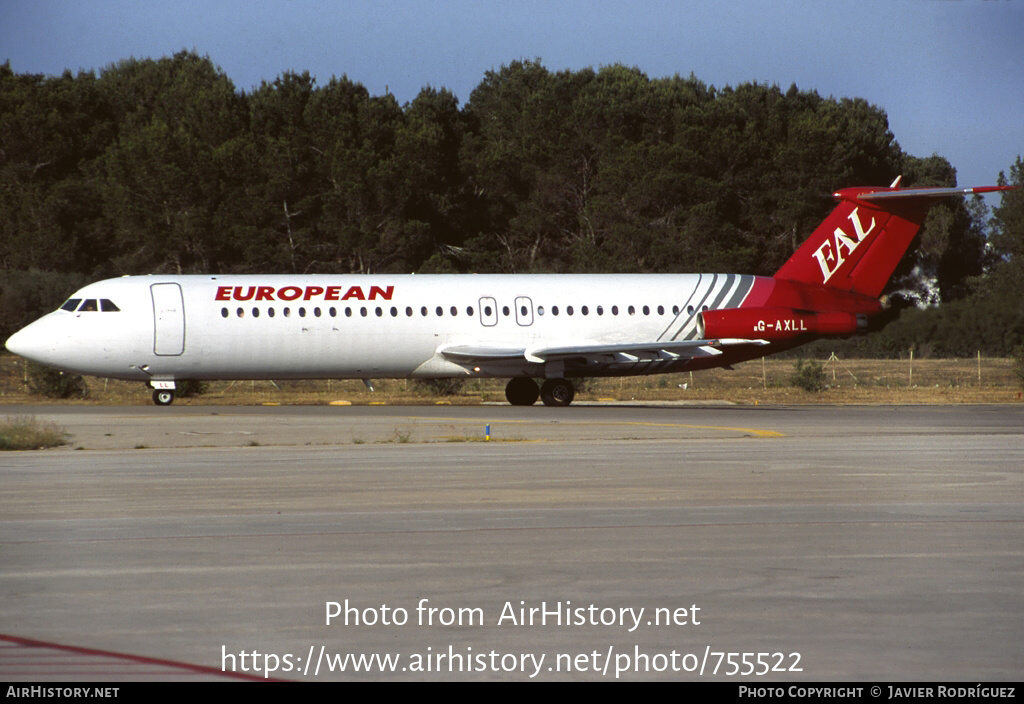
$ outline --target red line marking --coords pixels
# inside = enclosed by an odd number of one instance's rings
[[[0,640],[24,647],[52,649],[77,654],[117,659],[137,664],[155,665],[197,673],[229,678],[256,681],[281,681],[274,678],[265,678],[261,676],[222,670],[214,667],[198,665],[166,659],[148,657],[98,649],[67,645],[25,638],[0,633]],[[145,674],[154,674],[149,671]]]

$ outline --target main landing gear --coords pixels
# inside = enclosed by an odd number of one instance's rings
[[[574,387],[568,380],[560,378],[558,379],[549,379],[545,381],[540,390],[541,398],[546,406],[551,406],[563,407],[570,405],[574,397]]]
[[[570,405],[574,397],[574,388],[571,382],[562,378],[546,380],[540,388],[531,378],[517,377],[510,380],[506,387],[506,397],[510,404],[517,406],[527,406],[532,405],[537,401],[538,397],[542,399],[545,405],[550,406],[562,407]]]

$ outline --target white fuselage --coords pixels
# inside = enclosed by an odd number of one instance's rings
[[[691,339],[697,336],[696,316],[701,310],[738,307],[754,283],[751,276],[690,274],[686,275],[397,275],[137,276],[94,282],[75,293],[63,309],[51,313],[9,338],[10,350],[60,369],[106,377],[134,380],[296,378],[380,378],[544,375],[544,367],[524,360],[454,361],[439,352],[463,345],[508,348]],[[642,374],[671,369],[626,355],[588,373],[605,375]],[[88,301],[110,301],[117,310],[111,311],[83,309]]]

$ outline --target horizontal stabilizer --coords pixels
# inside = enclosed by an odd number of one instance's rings
[[[949,197],[962,196],[1010,190],[1014,187],[1007,186],[990,186],[988,187],[951,188],[926,188],[870,191],[856,195],[859,200],[883,200],[897,198],[920,198],[939,199]]]

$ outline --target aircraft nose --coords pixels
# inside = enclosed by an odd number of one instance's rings
[[[14,354],[25,357],[25,353],[28,347],[27,342],[27,336],[24,329],[15,333],[6,340],[5,347]]]
[[[24,358],[36,361],[41,361],[41,357],[45,356],[45,351],[49,348],[46,338],[41,332],[40,327],[36,322],[11,335],[5,343],[6,348],[11,352]]]

